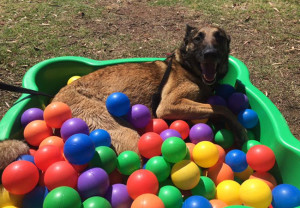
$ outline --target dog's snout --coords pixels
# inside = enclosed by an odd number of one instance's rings
[[[204,58],[216,58],[218,55],[217,50],[214,48],[208,48],[203,51]]]

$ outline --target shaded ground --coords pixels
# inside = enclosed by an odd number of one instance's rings
[[[68,28],[69,36],[60,36],[66,38],[64,45],[59,45],[61,51],[57,52],[48,51],[44,42],[33,43],[25,42],[21,47],[29,47],[33,48],[32,54],[27,54],[33,58],[28,62],[21,63],[13,61],[14,52],[9,52],[11,46],[6,42],[15,40],[5,40],[7,51],[3,54],[6,59],[2,60],[0,55],[0,80],[13,84],[20,85],[22,77],[27,70],[36,63],[51,57],[66,55],[83,56],[100,60],[133,57],[163,57],[179,45],[184,34],[186,24],[199,25],[214,23],[222,27],[231,35],[232,42],[231,46],[232,50],[231,54],[244,62],[249,70],[252,83],[271,99],[274,104],[278,107],[287,121],[293,134],[300,139],[300,116],[299,112],[300,106],[300,63],[299,58],[300,42],[299,35],[300,31],[299,26],[300,21],[299,16],[294,16],[292,10],[290,16],[281,14],[281,8],[271,3],[267,4],[268,8],[258,7],[252,8],[246,3],[236,3],[228,4],[224,14],[213,15],[202,10],[198,8],[181,4],[174,6],[161,6],[157,4],[150,4],[147,0],[131,1],[117,1],[107,0],[105,1],[97,1],[97,6],[101,10],[101,14],[98,18],[83,10],[71,15],[72,23]],[[0,119],[19,95],[0,91],[1,102],[0,107]],[[82,50],[72,51],[66,49],[77,45]],[[88,31],[81,36],[75,33],[81,30]],[[240,16],[231,16],[234,12]],[[17,72],[11,68],[19,68]],[[266,15],[266,9],[270,14]]]

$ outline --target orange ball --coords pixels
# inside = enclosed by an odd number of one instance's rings
[[[39,148],[40,148],[47,145],[51,145],[59,147],[61,150],[62,151],[63,151],[64,143],[63,139],[57,136],[51,136],[49,137],[48,137],[41,142],[39,146]]]
[[[39,146],[42,141],[46,138],[53,135],[53,133],[52,128],[47,125],[45,121],[41,120],[36,120],[31,122],[25,127],[24,132],[24,137],[25,139],[30,145],[35,146]]]
[[[264,181],[270,188],[272,190],[276,185],[277,187],[277,182],[273,175],[268,172],[256,172],[252,174],[249,178],[250,179],[260,179]]]
[[[218,159],[217,164],[220,163],[224,163],[225,159],[225,155],[226,155],[224,148],[217,144],[215,144],[219,152],[219,161]]]
[[[234,180],[234,173],[230,167],[225,163],[221,163],[223,164],[217,164],[214,166],[208,169],[208,173],[207,176],[213,180],[216,186],[220,183],[225,180]]]
[[[53,128],[60,128],[65,121],[73,117],[72,116],[72,115],[70,107],[66,104],[61,102],[53,102],[46,107],[44,111],[44,119],[48,126],[52,127]]]
[[[186,143],[186,145],[188,149],[190,157],[190,160],[193,161],[194,161],[193,158],[193,150],[195,146],[195,144],[191,143]]]
[[[212,199],[211,201],[210,199],[210,202],[212,206],[212,208],[223,208],[228,206],[226,203],[221,200],[216,199]]]
[[[143,194],[139,196],[132,202],[131,208],[165,208],[163,201],[156,195],[152,194]]]
[[[178,120],[174,121],[170,126],[170,129],[173,129],[179,132],[182,138],[182,139],[186,139],[189,135],[189,133],[190,129],[188,123],[182,120]]]

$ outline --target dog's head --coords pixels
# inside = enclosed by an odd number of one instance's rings
[[[213,85],[217,81],[223,77],[224,77],[228,70],[228,58],[230,50],[229,46],[230,44],[230,38],[223,29],[213,26],[208,26],[200,28],[190,27],[192,26],[187,25],[185,38],[180,48],[181,62],[185,66],[195,74],[202,77],[203,82],[208,85]]]

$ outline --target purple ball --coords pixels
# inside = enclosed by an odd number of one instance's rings
[[[79,118],[71,118],[64,122],[60,130],[61,137],[62,137],[65,142],[70,136],[80,133],[84,134],[89,135],[89,128],[85,121]]]
[[[110,203],[112,207],[113,208],[129,208],[131,205],[133,201],[129,195],[127,190],[127,186],[123,184],[115,184],[111,186],[110,186],[105,196],[105,197]]]
[[[21,119],[21,123],[24,128],[28,123],[30,123],[31,121],[38,120],[44,120],[43,115],[44,111],[38,108],[31,108],[27,110],[22,114]]]
[[[172,137],[177,137],[182,138],[180,133],[177,131],[173,129],[168,129],[164,130],[164,131],[160,133],[160,135],[163,140],[164,141],[169,138]]]
[[[241,111],[249,107],[249,102],[248,97],[243,93],[238,92],[234,93],[228,98],[227,103],[229,108],[233,113],[237,114]]]
[[[148,107],[144,105],[140,104],[137,104],[132,106],[127,115],[127,118],[132,125],[136,128],[142,128],[146,127],[149,122],[150,122],[151,118],[151,113]]]
[[[225,99],[220,96],[216,95],[209,97],[207,101],[208,104],[215,105],[219,105],[227,107],[227,103]]]
[[[202,123],[197,123],[199,124],[195,124],[191,129],[189,133],[189,137],[192,143],[196,144],[202,141],[208,141],[212,142],[214,138],[214,136],[212,128],[206,124]]]
[[[85,199],[94,196],[104,196],[107,191],[109,187],[110,182],[109,181],[109,177],[105,170],[101,168],[92,168],[85,171],[79,176],[77,186],[79,194],[80,192],[81,197]]]

